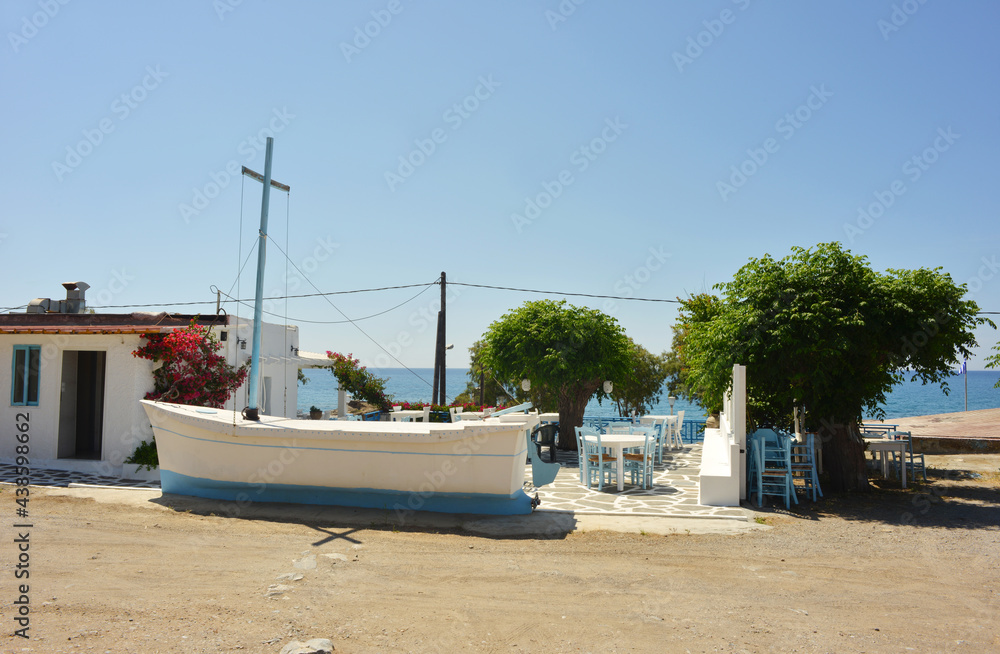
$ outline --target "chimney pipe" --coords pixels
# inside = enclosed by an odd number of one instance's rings
[[[85,292],[91,287],[86,282],[79,281],[63,283],[62,286],[66,289],[67,293],[66,301],[60,302],[60,313],[77,314],[84,313],[86,308],[85,299]]]

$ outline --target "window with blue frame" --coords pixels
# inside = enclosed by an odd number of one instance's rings
[[[41,346],[35,345],[15,345],[13,352],[12,406],[38,406],[39,388],[40,354]]]

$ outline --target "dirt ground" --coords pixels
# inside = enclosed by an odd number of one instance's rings
[[[5,518],[0,553],[3,563],[2,652],[277,653],[292,639],[330,638],[341,652],[1000,652],[1000,455],[931,456],[932,482],[904,491],[889,481],[867,496],[833,497],[789,511],[768,508],[752,512],[750,521],[772,527],[736,535],[669,535],[580,531],[552,538],[488,538],[435,528],[396,529],[389,520],[355,526],[298,520],[229,518],[170,509],[167,499],[108,503],[32,488],[30,544],[30,639],[15,637],[18,591],[15,576],[17,521]],[[0,488],[0,507],[12,517],[16,501],[10,485]]]

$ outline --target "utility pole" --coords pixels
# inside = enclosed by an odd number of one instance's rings
[[[437,330],[433,384],[432,385],[432,404],[444,405],[446,397],[445,389],[446,385],[445,363],[446,339],[446,273],[442,271],[440,280],[441,288],[441,307],[438,313]]]

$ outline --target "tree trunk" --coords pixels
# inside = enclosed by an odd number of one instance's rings
[[[831,423],[824,421],[818,433],[823,449],[823,466],[830,476],[829,490],[833,492],[861,491],[870,490],[864,456],[865,448],[858,425],[854,420],[847,423]]]
[[[586,406],[590,399],[596,391],[600,382],[595,382],[589,384],[581,385],[560,389],[557,402],[559,417],[559,438],[558,449],[566,451],[578,451],[575,428],[582,426],[582,421]]]

